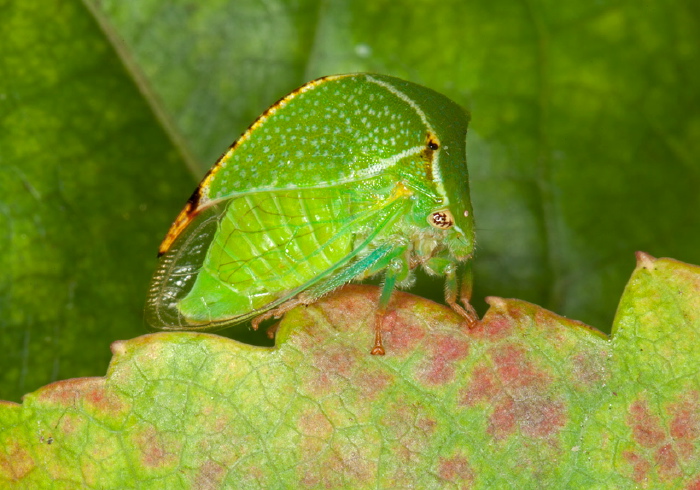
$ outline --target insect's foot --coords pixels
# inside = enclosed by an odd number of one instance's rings
[[[464,303],[464,307],[460,305],[453,300],[451,302],[448,298],[448,305],[457,313],[463,318],[464,322],[469,329],[474,328],[480,323],[480,319],[476,311],[470,303]]]
[[[481,321],[476,311],[470,303],[465,303],[466,308],[465,309],[465,314],[463,317],[468,328],[470,329],[474,328],[479,325],[480,321]]]
[[[479,325],[481,320],[477,317],[471,317],[469,318],[465,318],[465,323],[468,329],[472,329],[478,326]]]
[[[372,355],[385,355],[385,350],[383,346],[381,330],[381,321],[383,317],[383,313],[378,316],[376,321],[375,330],[375,343],[373,348],[371,352]]]
[[[253,330],[257,331],[262,323],[267,320],[271,318],[275,317],[274,310],[270,311],[272,312],[267,312],[258,316],[253,318],[251,321],[251,323]]]
[[[272,325],[267,329],[266,334],[269,339],[274,339],[275,336],[278,329],[280,325],[279,321]]]
[[[380,346],[375,345],[372,350],[371,353],[373,355],[385,355],[385,351],[383,347],[384,346],[378,345]]]

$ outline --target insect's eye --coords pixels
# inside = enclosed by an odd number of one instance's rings
[[[444,210],[439,210],[432,213],[428,216],[428,221],[430,225],[436,228],[441,229],[447,229],[451,228],[454,224],[454,218],[451,212],[447,209],[442,209]]]

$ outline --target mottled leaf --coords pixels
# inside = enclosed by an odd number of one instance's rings
[[[469,331],[449,309],[408,294],[396,294],[385,324],[386,357],[369,355],[378,290],[368,286],[350,286],[312,306],[293,309],[280,324],[276,348],[251,347],[212,334],[151,334],[113,345],[114,357],[106,378],[86,378],[57,382],[25,397],[23,405],[0,405],[0,483],[33,486],[60,481],[65,485],[101,488],[214,488],[225,487],[272,488],[692,488],[700,483],[700,315],[700,268],[642,254],[621,302],[612,339],[592,329],[522,301],[490,298],[491,307],[481,325]]]

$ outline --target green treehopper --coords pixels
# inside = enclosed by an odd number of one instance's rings
[[[430,274],[445,276],[445,301],[472,326],[478,319],[469,302],[471,283],[469,263],[474,250],[474,228],[465,151],[468,116],[455,102],[427,88],[389,76],[373,74],[353,74],[324,77],[302,86],[267,109],[223,155],[204,178],[171,227],[160,248],[160,260],[149,291],[145,319],[153,327],[166,330],[218,329],[251,320],[255,329],[263,319],[279,316],[299,304],[309,304],[346,283],[382,273],[384,277],[375,324],[374,354],[384,354],[381,333],[382,320],[394,287],[409,287],[414,280],[413,270],[419,266]]]

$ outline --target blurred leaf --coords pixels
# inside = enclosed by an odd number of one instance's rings
[[[0,398],[17,399],[24,393],[56,379],[99,374],[110,360],[109,343],[118,338],[127,338],[144,333],[142,318],[146,287],[155,264],[157,247],[172,219],[191,191],[192,181],[183,163],[90,14],[78,1],[40,2],[0,1],[0,137],[0,314]]]
[[[112,345],[115,355],[106,378],[86,378],[55,383],[25,397],[23,405],[0,405],[0,483],[37,487],[59,481],[67,487],[138,488],[453,488],[690,488],[700,483],[700,267],[642,255],[620,304],[613,339],[523,301],[494,298],[482,324],[471,331],[460,325],[458,317],[447,308],[404,293],[395,296],[385,321],[386,357],[369,355],[378,290],[369,286],[351,286],[313,305],[292,310],[281,322],[276,349],[254,347],[213,335],[178,333],[148,335]]]
[[[548,1],[508,2],[445,0],[410,1],[222,0],[211,2],[148,0],[92,0],[142,69],[192,149],[203,173],[226,147],[266,106],[307,80],[336,72],[377,71],[424,84],[453,98],[472,111],[468,151],[478,232],[475,294],[478,306],[485,295],[520,297],[607,330],[636,249],[700,264],[700,59],[700,4],[687,0],[631,2]],[[430,281],[418,293],[440,301],[442,284]]]

